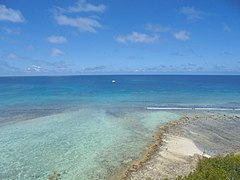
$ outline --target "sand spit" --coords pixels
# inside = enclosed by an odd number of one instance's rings
[[[136,172],[145,165],[145,163],[149,161],[152,157],[159,149],[164,143],[166,136],[167,132],[168,132],[172,129],[174,129],[178,127],[180,125],[188,122],[189,118],[188,117],[184,117],[177,121],[168,123],[164,126],[160,127],[159,131],[153,136],[154,138],[154,143],[149,146],[143,155],[138,159],[132,162],[130,166],[126,169],[120,170],[120,173],[116,173],[112,178],[109,179],[113,180],[118,179],[124,180],[129,178],[129,175],[133,173],[134,172]]]
[[[223,112],[205,112],[200,112],[202,113],[190,112],[192,113],[187,112],[185,117],[179,121],[168,124],[160,129],[160,130],[155,136],[155,144],[153,144],[141,159],[133,163],[131,167],[123,174],[121,179],[136,180],[143,179],[141,180],[152,179],[156,180],[165,178],[174,179],[180,175],[186,175],[195,169],[198,159],[204,156],[208,157],[223,153],[240,151],[240,114]]]

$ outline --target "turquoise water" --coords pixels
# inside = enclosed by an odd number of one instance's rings
[[[152,106],[163,107],[205,107],[240,108],[240,76],[234,76],[71,76],[69,77],[10,77],[0,78],[0,170],[0,179],[46,179],[55,172],[60,172],[62,179],[106,179],[141,155],[149,144],[153,141],[152,135],[162,125],[167,122],[180,119],[180,115],[172,112],[147,110],[146,107]],[[110,83],[114,79],[117,83]]]

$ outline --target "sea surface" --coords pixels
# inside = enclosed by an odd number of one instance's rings
[[[93,76],[31,77],[0,77],[0,179],[21,179],[25,180],[32,179],[46,179],[55,173],[59,173],[62,179],[90,180],[99,179],[107,179],[139,157],[153,141],[153,134],[167,122],[179,120],[182,115],[177,111],[186,108],[207,108],[228,109],[232,110],[240,109],[240,76],[194,76],[172,75],[109,75]],[[168,109],[175,109],[174,112]]]

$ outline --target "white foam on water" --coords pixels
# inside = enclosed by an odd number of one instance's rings
[[[212,111],[210,110],[215,111],[234,111],[237,109],[229,108],[195,108],[195,110],[209,110]]]
[[[185,108],[171,107],[148,107],[145,109],[150,110],[184,110],[193,109],[191,108]]]
[[[238,109],[232,108],[207,108],[201,107],[197,108],[193,107],[186,107],[188,108],[182,107],[184,108],[178,107],[148,107],[145,109],[150,110],[202,110],[217,111],[239,111],[240,109],[236,108]]]

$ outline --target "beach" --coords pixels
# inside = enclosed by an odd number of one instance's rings
[[[124,179],[132,180],[143,179],[162,179],[166,178],[171,179],[175,179],[179,176],[183,176],[187,175],[195,169],[199,158],[214,156],[234,152],[239,152],[240,150],[239,138],[240,126],[240,114],[237,112],[218,112],[220,111],[211,112],[207,111],[201,112],[194,111],[196,112],[187,112],[185,117],[178,122],[171,123],[165,126],[164,133],[159,134],[161,139],[158,145],[153,152],[150,150],[151,153],[145,162],[141,162],[137,169],[129,169],[123,178]],[[161,132],[164,128],[160,128]]]

